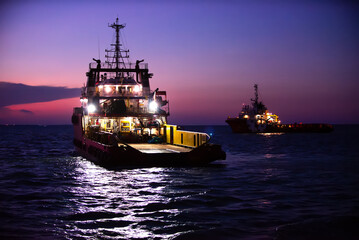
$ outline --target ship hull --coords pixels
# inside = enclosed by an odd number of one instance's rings
[[[213,144],[204,144],[194,149],[187,149],[181,152],[172,150],[162,150],[170,148],[164,144],[147,144],[151,150],[147,150],[147,152],[142,152],[145,150],[137,149],[130,145],[123,145],[119,144],[118,146],[106,145],[85,138],[81,141],[74,139],[74,144],[78,153],[82,156],[98,165],[109,168],[118,167],[155,167],[166,166],[170,167],[181,166],[197,166],[206,165],[217,160],[225,160],[226,155],[219,145]]]
[[[189,148],[167,143],[137,143],[129,144],[122,142],[108,142],[106,144],[96,141],[85,136],[82,124],[82,113],[73,114],[72,121],[74,129],[74,138],[73,142],[78,153],[82,156],[98,165],[111,168],[116,167],[144,167],[167,166],[171,167],[178,166],[192,166],[205,165],[217,160],[226,160],[226,153],[222,150],[220,145],[205,143],[195,148]]]
[[[252,121],[246,119],[238,118],[229,118],[225,121],[231,128],[233,133],[285,133],[289,132],[296,133],[301,132],[306,133],[310,132],[317,133],[324,133],[333,131],[333,126],[329,124],[283,124],[269,125],[265,124],[257,125]]]
[[[226,121],[227,124],[229,124],[232,130],[232,132],[237,133],[252,133],[253,131],[249,129],[248,124],[247,126],[247,121],[246,119],[232,118],[228,118]]]
[[[205,165],[217,160],[226,160],[226,155],[219,145],[206,143],[194,148],[188,148],[166,143],[154,143],[156,144],[144,143],[135,144],[119,143],[105,144],[86,137],[84,133],[81,120],[82,116],[81,114],[73,116],[72,120],[74,128],[74,138],[73,142],[78,153],[82,156],[98,165],[111,168],[118,167],[145,167],[166,166],[170,167],[181,166],[194,166]]]
[[[199,144],[195,147],[187,147],[170,143],[128,143],[110,140],[112,135],[106,135],[110,138],[101,139],[101,142],[86,136],[82,126],[81,115],[75,116],[73,118],[74,134],[73,142],[77,152],[82,156],[98,165],[108,168],[129,167],[174,167],[197,166],[207,165],[217,160],[226,160],[226,153],[222,150],[220,145],[207,143]],[[197,144],[201,139],[197,137]]]

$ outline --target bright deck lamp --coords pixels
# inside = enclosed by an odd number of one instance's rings
[[[96,109],[95,105],[91,104],[90,105],[89,104],[87,108],[88,112],[89,113],[93,113],[97,110]]]
[[[106,93],[110,93],[112,90],[110,86],[105,86],[105,91]]]
[[[149,110],[152,112],[156,112],[158,107],[158,105],[156,101],[151,101],[149,104]]]
[[[134,92],[137,93],[140,91],[140,86],[139,85],[135,85],[133,89]]]

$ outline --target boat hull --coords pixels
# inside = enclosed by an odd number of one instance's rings
[[[221,149],[220,145],[212,144],[204,144],[194,149],[182,152],[176,151],[154,151],[150,153],[143,152],[129,145],[122,145],[120,144],[116,146],[102,144],[89,139],[85,138],[81,141],[74,139],[74,144],[78,153],[87,159],[98,165],[111,168],[116,167],[152,167],[167,166],[171,167],[178,166],[193,166],[206,165],[217,160],[225,160],[226,156],[225,152]],[[161,144],[147,144],[152,146],[153,149],[161,149],[163,148]]]
[[[333,126],[329,124],[278,124],[274,125],[262,124],[258,125],[254,123],[254,121],[251,122],[250,120],[239,118],[227,118],[226,122],[231,128],[233,133],[279,133],[294,132],[292,133],[299,132],[311,132],[322,133],[329,132],[333,131]]]
[[[74,137],[73,142],[78,153],[87,159],[99,165],[106,167],[131,167],[144,166],[148,167],[161,166],[167,166],[171,167],[178,166],[192,166],[205,165],[217,160],[226,160],[226,155],[220,145],[207,143],[202,144],[198,144],[199,146],[194,148],[190,148],[169,143],[133,143],[129,144],[118,140],[101,142],[86,136],[82,124],[82,115],[80,110],[77,114],[76,109],[72,119],[74,130]]]

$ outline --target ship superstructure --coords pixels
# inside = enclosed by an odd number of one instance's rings
[[[91,132],[91,128],[98,127],[103,131],[115,133],[126,142],[131,142],[136,141],[136,137],[141,137],[155,135],[160,131],[159,127],[167,123],[167,117],[169,114],[167,97],[165,91],[151,91],[149,79],[154,75],[148,71],[148,65],[141,60],[134,63],[127,61],[129,59],[128,50],[122,48],[120,41],[120,30],[126,26],[120,23],[119,25],[118,20],[109,27],[116,29],[116,42],[112,44],[113,48],[106,51],[107,62],[102,63],[94,58],[95,62],[89,64],[89,70],[86,74],[88,79],[85,87],[83,87],[81,99],[82,109],[85,109],[84,120],[84,129]]]
[[[238,118],[243,120],[244,121],[251,132],[260,132],[264,130],[269,126],[275,126],[281,123],[278,116],[272,113],[269,113],[267,108],[262,101],[259,101],[258,92],[258,86],[256,83],[254,86],[254,94],[255,98],[251,99],[252,104],[250,105],[243,105],[242,110],[239,114]]]
[[[198,156],[198,148],[208,151],[201,154],[204,156],[218,146],[214,147],[208,143],[210,137],[204,133],[184,131],[179,130],[177,126],[167,124],[167,118],[169,114],[169,103],[166,92],[158,89],[150,90],[150,80],[153,74],[149,72],[147,63],[142,60],[137,60],[134,64],[129,61],[129,51],[123,47],[120,41],[120,30],[126,26],[118,23],[118,17],[115,23],[108,25],[116,31],[115,43],[111,45],[111,49],[106,50],[106,61],[102,62],[98,58],[89,64],[89,70],[86,74],[87,78],[87,83],[82,89],[80,101],[82,107],[74,109],[73,121],[75,132],[74,143],[78,150],[89,158],[93,158],[100,163],[135,165],[140,164],[150,165],[158,162],[148,160],[156,155],[148,153],[167,153],[155,156],[159,159],[170,153],[179,153],[171,157],[186,159],[178,162],[188,161],[188,156],[193,157],[193,149]],[[211,157],[203,160],[197,162],[209,162],[215,160]],[[223,158],[224,152],[220,150],[221,157],[217,156],[216,159]],[[132,151],[133,155],[125,155]]]

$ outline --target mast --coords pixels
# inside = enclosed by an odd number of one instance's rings
[[[253,99],[251,99],[253,108],[253,112],[254,114],[258,114],[258,85],[256,84],[254,84],[255,96],[255,98]]]
[[[258,86],[256,83],[254,86],[255,94],[255,98],[250,100],[254,102],[253,105],[257,106],[258,104]]]
[[[258,85],[256,84],[254,85],[255,93],[255,102],[257,106],[258,103]]]
[[[104,50],[108,53],[114,53],[114,55],[113,56],[109,55],[104,56],[108,59],[106,62],[112,65],[113,64],[115,63],[115,68],[118,69],[120,68],[120,64],[123,64],[123,67],[126,68],[125,63],[123,59],[125,58],[129,58],[128,54],[129,50],[122,50],[121,48],[122,44],[120,42],[120,29],[123,29],[125,26],[125,24],[119,24],[119,22],[118,18],[116,18],[116,22],[110,25],[110,23],[108,26],[116,30],[116,40],[115,44],[110,44],[116,48],[112,49],[108,50],[109,49]],[[119,73],[120,72],[116,72],[116,77],[118,77]],[[122,55],[122,53],[125,53],[125,55]],[[110,61],[109,59],[113,58]]]

